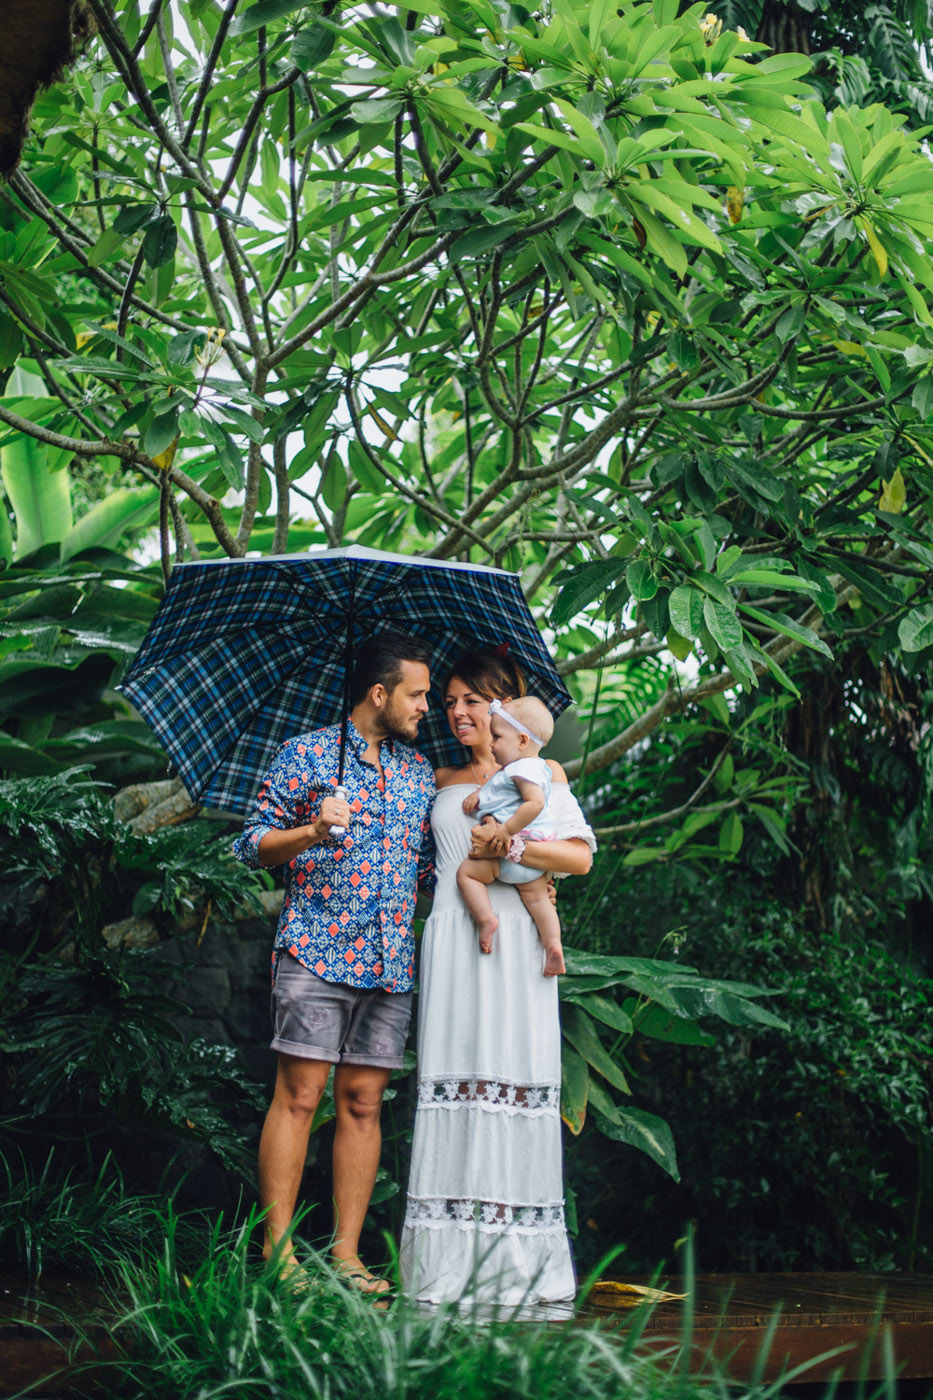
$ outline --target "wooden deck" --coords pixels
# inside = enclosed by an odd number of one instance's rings
[[[692,1314],[693,1364],[699,1366],[705,1356],[713,1358],[736,1380],[748,1379],[754,1371],[775,1312],[780,1312],[761,1377],[767,1381],[814,1361],[794,1379],[799,1383],[824,1382],[836,1373],[846,1380],[884,1376],[885,1335],[890,1335],[896,1369],[901,1378],[933,1378],[933,1275],[848,1273],[698,1274],[690,1300],[658,1303],[645,1323],[641,1345],[659,1351],[680,1338],[686,1310]],[[585,1307],[585,1317],[608,1327],[625,1327],[633,1320],[632,1297],[617,1285],[652,1283],[647,1277],[607,1279],[595,1287]],[[659,1281],[668,1292],[682,1293],[685,1281],[674,1277]]]
[[[638,1349],[673,1354],[678,1347],[687,1317],[692,1317],[692,1369],[698,1372],[709,1357],[736,1382],[752,1378],[776,1311],[779,1316],[759,1378],[768,1381],[802,1368],[793,1378],[796,1384],[825,1382],[835,1374],[844,1380],[884,1376],[885,1333],[890,1336],[896,1370],[902,1379],[933,1379],[933,1275],[830,1273],[699,1274],[688,1300],[657,1303],[646,1318],[628,1286],[652,1284],[647,1277],[608,1279],[595,1286],[579,1321],[618,1331],[634,1325],[641,1330]],[[0,1396],[61,1373],[38,1388],[42,1397],[68,1394],[67,1363],[90,1364],[108,1355],[107,1299],[94,1288],[44,1276],[38,1294],[23,1302],[20,1279],[0,1274]],[[95,1335],[95,1351],[80,1345],[72,1319],[82,1319],[78,1329]],[[685,1292],[683,1279],[660,1279],[660,1285],[673,1294]]]

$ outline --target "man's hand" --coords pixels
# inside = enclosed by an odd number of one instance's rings
[[[479,791],[477,790],[470,793],[465,797],[462,805],[462,809],[466,815],[471,815],[477,811],[479,804]]]
[[[322,800],[320,811],[316,820],[311,827],[313,844],[323,844],[333,840],[330,835],[330,827],[335,826],[340,827],[346,832],[350,825],[351,815],[349,803],[344,799],[328,796]]]

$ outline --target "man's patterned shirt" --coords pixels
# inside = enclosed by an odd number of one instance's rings
[[[343,782],[351,810],[351,825],[343,842],[312,846],[288,862],[284,901],[275,942],[276,951],[288,950],[311,971],[327,981],[404,993],[414,985],[414,950],[412,924],[418,886],[433,888],[434,848],[429,817],[436,790],[432,768],[423,755],[399,741],[383,741],[379,755],[385,778],[361,758],[368,744],[350,720]],[[260,867],[258,845],[267,831],[313,824],[323,800],[337,785],[340,729],[336,725],[296,737],[283,745],[263,783],[233,852],[250,867]]]

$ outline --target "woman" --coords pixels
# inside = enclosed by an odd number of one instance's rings
[[[560,1036],[556,979],[543,977],[543,946],[515,887],[494,883],[489,890],[500,925],[492,954],[481,955],[473,922],[458,893],[455,874],[466,854],[483,855],[483,833],[461,809],[466,789],[479,787],[496,769],[490,744],[489,701],[507,700],[527,692],[516,664],[496,653],[479,651],[460,656],[445,692],[450,729],[470,753],[466,765],[438,770],[432,825],[437,845],[437,885],[433,909],[422,940],[418,1042],[418,1098],[407,1209],[401,1244],[402,1277],[408,1293],[430,1302],[478,1299],[505,1305],[572,1298],[574,1279],[563,1214],[560,1115]],[[586,873],[596,844],[558,764],[552,762],[552,800],[561,829],[573,833],[569,839],[526,844],[521,863],[557,873]]]

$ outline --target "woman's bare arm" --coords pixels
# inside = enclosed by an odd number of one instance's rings
[[[524,867],[563,874],[587,874],[591,868],[592,856],[589,846],[583,838],[573,838],[540,842],[526,841],[521,863]],[[495,829],[491,824],[486,828],[476,825],[472,830],[471,856],[480,859],[494,854],[490,847],[495,835]]]

